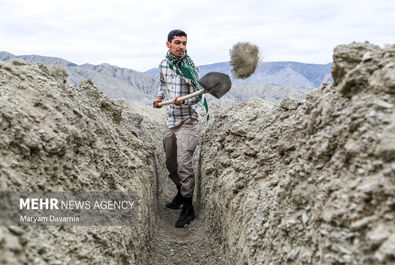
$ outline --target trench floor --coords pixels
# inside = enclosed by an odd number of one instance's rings
[[[222,265],[227,264],[226,260],[224,256],[220,238],[215,235],[220,233],[213,231],[203,221],[199,214],[199,210],[195,205],[195,213],[197,217],[187,228],[175,228],[175,223],[180,214],[181,209],[176,210],[165,208],[165,202],[170,200],[159,199],[157,224],[154,233],[154,239],[149,249],[149,259],[146,264],[153,265],[204,265]]]

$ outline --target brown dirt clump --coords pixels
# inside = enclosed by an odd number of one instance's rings
[[[232,68],[231,72],[234,77],[240,79],[245,79],[252,75],[255,71],[258,65],[259,61],[259,50],[257,46],[252,44],[248,42],[241,42],[234,45],[230,52],[231,59],[230,64]]]

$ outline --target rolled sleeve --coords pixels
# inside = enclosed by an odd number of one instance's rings
[[[162,64],[160,64],[159,67],[160,81],[160,85],[158,90],[157,97],[162,96],[160,97],[165,98],[167,90],[167,88],[165,80],[163,74],[162,68]]]

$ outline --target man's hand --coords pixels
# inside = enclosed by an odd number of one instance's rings
[[[180,106],[181,105],[185,102],[183,101],[177,101],[177,99],[181,96],[176,96],[178,97],[174,98],[173,102],[176,106]]]
[[[158,106],[159,103],[162,102],[163,98],[162,96],[158,96],[157,98],[153,103],[153,107],[156,108],[160,108],[163,106]]]

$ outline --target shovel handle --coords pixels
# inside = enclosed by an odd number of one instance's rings
[[[188,99],[193,98],[202,94],[209,92],[208,90],[204,89],[205,90],[200,90],[190,94],[178,98],[177,101],[183,101]],[[172,100],[168,101],[166,101],[158,103],[158,106],[169,105],[174,103],[174,101]]]

